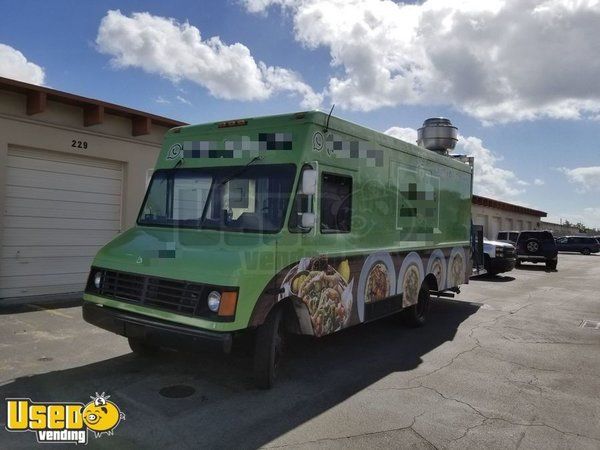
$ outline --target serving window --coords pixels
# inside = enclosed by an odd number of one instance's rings
[[[347,233],[351,231],[352,203],[352,177],[328,173],[323,173],[321,178],[320,215],[320,230],[322,234],[339,233]]]

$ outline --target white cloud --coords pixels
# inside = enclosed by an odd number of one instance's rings
[[[418,134],[417,130],[410,128],[396,127],[392,127],[387,130],[384,133],[392,136],[396,138],[415,145],[417,140]]]
[[[474,165],[475,169],[474,174],[474,193],[480,195],[506,201],[515,201],[515,198],[524,193],[523,186],[529,185],[529,183],[521,179],[512,171],[498,167],[498,163],[503,159],[484,146],[482,140],[474,136],[465,137],[459,135],[457,144],[454,153],[474,156],[475,160]],[[407,142],[415,143],[417,136],[417,130],[411,128],[393,127],[385,131],[385,133]]]
[[[569,182],[578,185],[577,191],[584,192],[600,190],[600,166],[591,166],[587,167],[581,167],[572,169],[564,168],[558,169],[565,174]]]
[[[543,186],[545,184],[544,180],[537,178],[535,180],[534,178],[533,184],[536,186]]]
[[[176,98],[178,101],[182,103],[187,105],[191,105],[191,102],[189,101],[185,98],[179,95],[177,95]]]
[[[19,51],[10,46],[0,43],[0,76],[38,85],[44,85],[45,74],[44,69],[35,63],[28,61],[26,57]]]
[[[344,108],[367,111],[382,107],[403,104],[440,104],[453,106],[487,123],[537,119],[543,117],[568,119],[600,117],[600,61],[596,37],[600,24],[600,2],[596,0],[428,0],[412,4],[381,0],[243,0],[249,13],[267,13],[272,4],[291,14],[296,40],[310,49],[325,47],[329,52],[335,72],[329,79],[328,92],[333,102]]]
[[[264,100],[277,93],[284,92],[300,95],[302,107],[315,108],[321,103],[322,95],[314,92],[301,78],[297,73],[285,68],[270,66],[261,61],[256,61],[246,46],[240,43],[228,45],[217,36],[203,39],[199,29],[187,23],[179,23],[175,19],[152,15],[144,12],[134,13],[129,17],[124,15],[118,10],[110,10],[102,20],[99,27],[96,42],[99,51],[112,57],[111,62],[117,68],[138,67],[149,73],[158,74],[173,81],[188,80],[201,85],[217,98],[241,100]]]
[[[158,96],[155,100],[156,103],[163,104],[170,104],[171,102],[167,99],[163,98],[162,96]]]
[[[552,215],[548,217],[548,221],[556,223],[564,222],[566,220],[573,224],[582,223],[587,227],[600,229],[600,207],[587,207],[578,212],[563,212],[559,215],[556,216]]]

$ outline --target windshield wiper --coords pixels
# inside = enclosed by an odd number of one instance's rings
[[[250,166],[255,162],[263,159],[263,157],[261,156],[256,156],[251,160],[241,169],[228,177],[224,178],[221,182],[220,185],[224,185],[226,184],[233,179],[238,177],[244,173],[248,168]]]

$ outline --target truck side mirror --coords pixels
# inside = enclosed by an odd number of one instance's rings
[[[311,228],[315,225],[316,219],[315,214],[310,212],[305,212],[301,214],[301,226],[304,228]]]
[[[309,195],[315,195],[317,187],[317,171],[315,170],[309,169],[302,172],[302,194]]]

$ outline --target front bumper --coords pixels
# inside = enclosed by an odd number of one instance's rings
[[[535,255],[519,254],[517,257],[518,260],[522,262],[538,262],[553,261],[558,259],[557,254],[555,255],[550,255],[546,256],[542,255]]]
[[[192,350],[205,349],[217,350],[230,353],[233,338],[232,333],[209,331],[158,319],[85,301],[83,305],[83,319],[87,322],[114,333],[130,338],[141,339],[149,343],[160,346],[176,348],[187,348]]]

